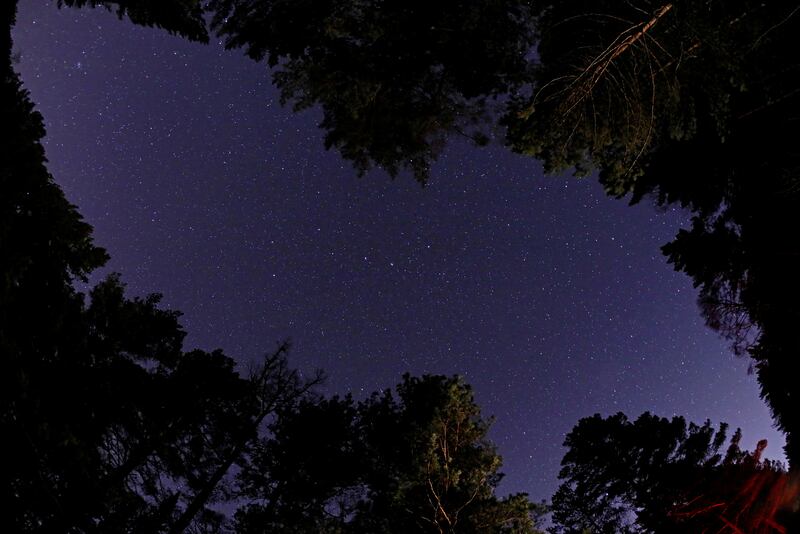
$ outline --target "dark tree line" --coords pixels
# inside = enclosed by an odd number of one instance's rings
[[[267,358],[253,376],[241,377],[232,360],[220,352],[183,351],[184,332],[178,322],[178,313],[159,308],[157,294],[144,298],[128,298],[118,277],[113,276],[96,285],[87,296],[75,290],[73,282],[86,280],[90,272],[106,263],[107,253],[92,242],[92,229],[66,199],[48,171],[41,140],[45,133],[42,121],[12,67],[10,30],[15,16],[15,2],[2,3],[2,51],[0,71],[0,107],[4,146],[0,159],[0,354],[3,364],[0,410],[0,432],[4,444],[0,468],[0,489],[4,506],[0,529],[11,532],[152,532],[217,531],[223,517],[210,507],[215,501],[228,498],[230,467],[239,463],[256,439],[262,418],[301,400],[319,379],[303,380],[287,366],[283,347]]]
[[[800,318],[796,304],[800,296],[797,202],[799,153],[794,132],[799,106],[797,40],[800,31],[800,10],[790,4],[749,0],[608,1],[564,0],[538,3],[532,0],[459,2],[232,0],[146,2],[63,0],[68,6],[106,6],[138,23],[159,26],[197,40],[208,39],[203,12],[229,48],[243,48],[252,59],[267,61],[284,99],[298,109],[321,105],[327,147],[334,147],[362,173],[375,164],[393,174],[408,168],[422,183],[448,137],[464,135],[480,146],[497,135],[513,150],[539,158],[551,173],[573,168],[579,173],[597,171],[608,194],[638,202],[646,197],[659,206],[682,205],[693,213],[692,223],[662,249],[671,264],[691,277],[699,290],[699,305],[708,325],[730,340],[735,352],[749,356],[777,425],[787,433],[787,455],[793,463],[800,455],[800,419],[793,408],[798,394],[792,371],[800,344],[792,329]]]
[[[800,295],[800,221],[798,214],[800,183],[796,121],[800,118],[798,41],[800,18],[796,6],[745,0],[692,2],[585,2],[561,1],[541,11],[538,23],[540,60],[529,96],[516,98],[504,120],[511,148],[541,158],[548,169],[597,169],[608,194],[637,201],[647,197],[660,206],[679,204],[692,211],[692,224],[661,249],[675,268],[690,275],[699,291],[699,305],[708,324],[730,340],[737,353],[750,355],[764,396],[779,427],[787,433],[786,452],[791,463],[800,461],[800,419],[797,408],[798,387],[792,371],[800,351],[800,341],[793,331],[800,317],[796,303]]]
[[[118,15],[120,19],[127,18],[135,24],[163,29],[172,34],[179,35],[193,41],[208,42],[209,38],[204,12],[204,1],[200,0],[56,0],[57,5],[78,8],[90,7],[107,9]],[[12,0],[12,4],[19,0]]]
[[[567,0],[540,3],[532,0],[461,2],[231,0],[146,2],[63,0],[67,6],[106,6],[138,23],[158,26],[200,41],[208,38],[203,12],[229,48],[243,48],[252,59],[267,61],[284,99],[298,109],[321,105],[327,147],[334,147],[362,173],[375,164],[393,174],[408,168],[422,183],[448,137],[464,135],[479,145],[500,136],[512,150],[540,158],[551,173],[573,168],[579,173],[597,172],[608,194],[638,202],[647,197],[660,207],[679,203],[693,213],[692,224],[662,248],[669,262],[692,278],[699,291],[699,305],[708,325],[730,340],[736,353],[748,355],[778,426],[787,433],[787,455],[792,463],[800,456],[800,420],[794,408],[797,395],[792,370],[800,345],[793,328],[800,318],[796,303],[800,298],[800,249],[798,245],[798,145],[794,127],[798,117],[798,43],[800,12],[790,4],[749,0],[664,1],[640,0],[633,2]]]
[[[267,61],[284,102],[292,102],[296,111],[321,104],[324,116],[320,126],[325,132],[325,146],[335,148],[362,173],[377,164],[394,176],[400,169],[410,169],[421,182],[427,178],[430,164],[437,157],[448,135],[463,135],[481,145],[489,141],[481,126],[491,118],[492,102],[524,81],[527,72],[525,55],[532,45],[530,9],[525,3],[490,0],[428,2],[341,0],[260,1],[212,0],[208,8],[213,12],[212,28],[224,38],[228,48],[244,48],[251,59]]]
[[[790,4],[749,0],[610,1],[404,2],[367,0],[307,2],[279,0],[213,0],[209,6],[214,16],[212,26],[231,48],[243,48],[256,60],[266,59],[285,100],[294,102],[296,109],[321,105],[327,147],[335,147],[362,172],[374,163],[393,173],[406,167],[422,182],[447,137],[462,134],[482,145],[494,134],[514,151],[540,158],[550,173],[573,168],[579,173],[597,172],[608,194],[638,202],[647,197],[660,207],[678,204],[691,210],[693,223],[662,248],[670,263],[691,277],[699,291],[699,305],[708,325],[730,340],[735,351],[749,356],[778,427],[787,433],[786,453],[792,463],[800,458],[800,419],[795,408],[798,391],[792,370],[800,348],[794,329],[800,318],[800,249],[798,243],[798,145],[795,133],[800,95],[798,86],[800,10]]]
[[[763,439],[753,453],[740,450],[741,433],[738,429],[729,440],[724,422],[715,430],[707,420],[702,426],[686,422],[683,417],[662,418],[646,413],[632,422],[622,413],[604,418],[598,415],[582,419],[567,436],[564,444],[567,448],[559,478],[563,481],[552,499],[554,534],[583,533],[690,533],[713,532],[730,534],[796,532],[800,526],[797,522],[798,493],[796,478],[791,479],[781,464],[760,457],[768,444]]]
[[[215,16],[212,27],[256,59],[267,59],[284,96],[300,108],[322,104],[327,141],[363,171],[375,163],[394,173],[407,167],[422,181],[448,135],[457,134],[485,144],[499,116],[511,148],[543,159],[548,169],[597,169],[610,194],[686,205],[694,214],[693,225],[664,248],[669,260],[695,278],[706,320],[752,357],[763,391],[786,437],[789,460],[797,461],[798,448],[792,365],[798,342],[791,329],[797,318],[797,255],[795,235],[796,143],[788,132],[797,116],[794,41],[798,23],[791,8],[745,1],[725,2],[628,3],[563,1],[555,5],[483,1],[473,3],[313,2],[214,0],[117,1],[63,0],[59,5],[108,8],[138,24],[158,27],[194,40],[207,41],[206,9]],[[0,463],[3,528],[17,532],[215,532],[228,528],[243,532],[537,532],[544,509],[521,494],[498,498],[500,458],[486,436],[490,422],[482,417],[469,387],[456,378],[406,376],[395,390],[357,402],[349,397],[322,398],[313,391],[321,376],[304,377],[288,366],[284,344],[245,377],[221,351],[185,351],[178,313],[160,308],[158,295],[131,299],[115,274],[82,295],[73,286],[107,261],[107,253],[93,243],[91,229],[48,174],[42,142],[44,126],[12,66],[11,32],[17,6],[14,0],[1,6],[0,109],[5,147],[0,156],[0,351],[3,363],[0,427],[6,451]],[[582,419],[567,437],[560,487],[552,503],[554,532],[797,532],[797,481],[776,464],[739,448],[740,432],[727,441],[726,429],[643,415],[633,423],[621,415]],[[240,507],[231,525],[217,509],[225,503]]]
[[[2,4],[2,71],[0,75],[0,114],[5,147],[0,156],[0,351],[4,368],[0,401],[0,434],[4,438],[0,472],[0,495],[4,503],[0,529],[12,532],[104,533],[181,532],[481,532],[534,533],[543,510],[521,494],[497,498],[500,458],[486,436],[490,422],[482,418],[469,387],[456,378],[406,376],[395,397],[388,392],[356,404],[351,398],[324,399],[313,391],[322,376],[306,378],[287,364],[287,345],[281,346],[245,377],[222,351],[184,350],[178,312],[161,309],[158,295],[130,299],[118,275],[112,275],[84,294],[75,289],[75,282],[87,283],[89,274],[107,261],[107,253],[92,242],[92,231],[49,174],[42,144],[45,126],[12,66],[11,30],[16,8],[13,2]],[[119,12],[135,21],[196,37],[196,20],[178,18],[168,3],[119,3]],[[239,507],[233,524],[218,510]]]
[[[5,511],[2,528],[17,532],[182,532],[190,528],[213,532],[223,519],[208,506],[226,495],[226,476],[255,440],[263,417],[300,401],[318,379],[304,380],[286,365],[285,346],[266,358],[258,371],[248,378],[239,375],[232,360],[220,352],[182,351],[184,332],[178,322],[178,313],[158,308],[159,296],[128,299],[118,277],[113,276],[95,286],[87,296],[76,291],[73,284],[107,261],[107,253],[93,244],[90,229],[47,172],[42,144],[44,127],[11,65],[10,27],[14,16],[14,4],[3,3],[3,61],[0,86],[4,148],[0,161],[0,348],[3,362],[0,432],[4,439],[4,453],[0,463],[0,485]]]
[[[501,460],[486,436],[490,422],[482,418],[470,387],[457,378],[436,376],[413,377],[406,375],[394,393],[387,391],[357,403],[348,396],[307,404],[281,417],[272,427],[272,437],[264,441],[241,477],[244,493],[252,502],[236,514],[237,531],[245,533],[285,532],[388,533],[426,532],[455,533],[535,533],[545,507],[531,503],[523,493],[499,499],[494,491],[502,476],[498,470]]]

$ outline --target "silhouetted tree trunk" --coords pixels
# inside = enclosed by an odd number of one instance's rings
[[[296,370],[289,370],[285,361],[285,355],[289,347],[288,343],[284,343],[271,356],[267,357],[262,369],[257,377],[253,377],[252,382],[261,405],[259,410],[248,425],[254,430],[250,435],[244,435],[231,449],[222,462],[192,499],[170,529],[170,534],[181,534],[188,528],[195,517],[204,507],[224,477],[245,451],[252,440],[258,438],[258,431],[265,418],[279,409],[290,406],[308,394],[311,389],[322,382],[323,376],[319,371],[311,380],[301,381]]]

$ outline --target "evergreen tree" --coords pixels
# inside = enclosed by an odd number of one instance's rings
[[[699,302],[707,323],[731,341],[735,352],[752,356],[762,392],[780,428],[787,432],[787,455],[792,463],[800,459],[800,420],[796,408],[797,386],[790,371],[800,351],[800,340],[792,333],[800,317],[796,302],[800,296],[800,257],[798,205],[800,151],[793,132],[800,109],[796,79],[800,64],[795,53],[800,27],[799,11],[790,5],[750,1],[594,2],[567,0],[548,5],[537,12],[539,62],[528,93],[515,98],[503,122],[508,126],[508,141],[514,150],[539,157],[550,171],[576,167],[580,173],[596,168],[609,194],[620,197],[629,195],[632,203],[648,196],[661,206],[677,203],[692,210],[692,228],[682,231],[662,249],[675,268],[689,274],[700,291]]]
[[[486,436],[490,423],[482,418],[469,387],[456,378],[438,376],[406,377],[396,388],[397,398],[390,390],[355,405],[351,398],[333,399],[317,404],[304,404],[295,413],[281,415],[254,461],[241,475],[246,496],[251,502],[237,513],[237,530],[244,533],[273,532],[363,532],[534,533],[543,512],[542,506],[531,503],[523,493],[499,499],[494,492],[502,475],[498,471],[501,460]]]
[[[798,495],[787,484],[789,479],[781,464],[760,458],[767,442],[762,440],[754,454],[739,449],[741,432],[737,430],[723,455],[722,448],[726,441],[727,426],[722,423],[716,431],[707,420],[702,426],[687,422],[681,417],[661,418],[645,413],[632,423],[622,412],[606,418],[596,415],[580,420],[565,439],[566,452],[559,477],[562,481],[551,503],[556,533],[594,533],[753,532],[783,532],[798,504]]]
[[[463,135],[480,145],[489,141],[481,124],[490,118],[491,101],[522,82],[528,64],[525,56],[533,44],[528,3],[485,0],[464,3],[451,0],[432,2],[353,0],[256,0],[211,0],[210,9],[214,12],[213,27],[224,37],[228,48],[245,48],[249,56],[274,68],[273,78],[285,102],[293,102],[296,111],[321,104],[326,148],[334,147],[362,173],[375,164],[392,174],[409,168],[420,182],[426,181],[430,165],[440,151],[448,134]]]
[[[327,145],[337,147],[362,172],[375,162],[392,173],[407,166],[424,182],[429,167],[448,135],[463,133],[481,143],[499,113],[508,144],[515,151],[542,159],[548,172],[574,168],[580,175],[597,170],[608,194],[637,202],[646,197],[663,206],[679,203],[693,212],[692,225],[662,249],[675,268],[689,274],[699,289],[700,308],[708,324],[731,341],[735,352],[752,356],[762,392],[780,429],[787,432],[787,454],[792,463],[800,457],[800,417],[793,407],[798,393],[791,372],[800,347],[794,328],[800,319],[797,302],[800,297],[800,258],[798,206],[798,144],[792,134],[800,109],[796,80],[800,64],[795,53],[800,27],[800,11],[791,5],[746,0],[597,2],[574,0],[534,4],[529,2],[427,3],[350,1],[314,2],[215,0],[209,6],[214,13],[214,27],[231,47],[244,47],[253,58],[267,60],[285,100],[294,101],[297,109],[321,104]]]
[[[0,464],[0,493],[5,504],[3,527],[14,532],[155,532],[218,531],[224,518],[208,506],[229,496],[228,473],[248,452],[263,419],[300,400],[319,379],[303,380],[286,364],[285,345],[265,360],[262,369],[250,377],[239,376],[232,360],[220,352],[183,351],[184,332],[178,322],[179,313],[160,309],[158,295],[129,299],[118,277],[112,276],[95,286],[87,296],[75,290],[74,282],[88,282],[88,275],[107,260],[106,252],[92,244],[92,231],[49,174],[41,141],[46,130],[12,67],[10,30],[16,14],[16,2],[4,2],[0,10],[3,31],[0,72],[0,123],[6,148],[0,155],[0,355],[4,369],[0,391],[0,433],[4,438],[4,454]]]

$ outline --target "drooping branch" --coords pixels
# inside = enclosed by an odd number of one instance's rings
[[[599,55],[595,57],[567,87],[563,92],[570,92],[565,102],[565,114],[569,113],[586,98],[591,94],[593,89],[606,73],[608,69],[614,62],[618,58],[638,42],[673,8],[673,4],[669,3],[659,8],[650,20],[631,27],[620,33]],[[557,93],[549,98],[555,97]]]

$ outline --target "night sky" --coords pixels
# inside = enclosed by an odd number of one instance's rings
[[[96,241],[112,254],[107,272],[120,271],[131,295],[163,292],[165,305],[182,310],[188,348],[220,349],[244,364],[256,360],[286,337],[293,341],[291,364],[303,370],[324,369],[329,377],[324,392],[363,394],[398,383],[403,372],[461,374],[473,385],[484,414],[497,416],[491,435],[504,459],[502,492],[526,491],[535,499],[549,498],[555,487],[564,436],[582,416],[625,412],[633,419],[646,409],[663,416],[682,415],[699,422],[708,418],[743,427],[745,448],[766,436],[769,456],[782,458],[783,439],[774,429],[746,360],[735,358],[700,318],[689,278],[672,270],[658,250],[689,217],[680,211],[660,212],[645,203],[635,207],[606,197],[595,180],[542,176],[540,164],[499,147],[479,149],[455,142],[434,168],[429,186],[423,189],[407,175],[392,180],[380,170],[358,179],[350,164],[323,147],[319,110],[296,114],[280,104],[265,67],[219,45],[194,44],[159,30],[137,27],[102,10],[57,10],[50,1],[22,0],[14,39],[22,60],[17,67],[46,121],[49,170],[95,230]]]

